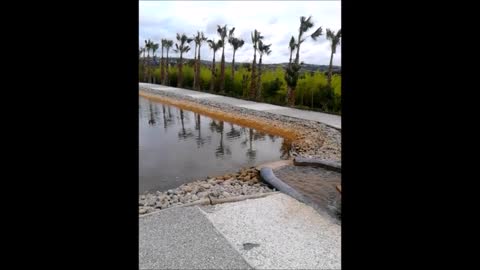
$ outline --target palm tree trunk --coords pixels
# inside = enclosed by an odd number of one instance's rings
[[[328,86],[331,87],[332,71],[332,65],[333,55],[333,51],[332,51],[329,65],[328,80]]]
[[[195,45],[194,62],[194,70],[193,87],[191,87],[195,90],[196,89],[197,77],[197,71],[196,73],[197,67],[197,49],[198,45],[196,43]]]
[[[223,93],[224,93],[225,81],[225,61],[224,52],[225,44],[223,43],[222,49],[221,66],[221,71],[220,78],[221,76],[220,87],[220,92]]]
[[[252,64],[251,81],[250,88],[249,97],[253,99],[254,97],[255,99],[256,89],[256,49],[254,49],[254,58]]]
[[[235,65],[235,55],[236,51],[235,48],[233,52],[232,67],[232,81],[234,81]]]
[[[165,73],[164,75],[165,70],[165,66],[163,52],[164,52],[164,48],[162,45],[161,52],[160,69],[160,81],[163,85],[164,81],[164,79]]]
[[[200,55],[201,43],[198,48],[198,56],[196,64],[197,65],[196,74],[197,79],[196,83],[197,83],[195,87],[196,90],[201,90],[200,87],[200,58],[201,60]]]
[[[213,56],[211,72],[212,72],[210,88],[211,93],[212,92],[214,91],[215,81],[215,51],[213,55]]]
[[[181,51],[180,56],[180,60],[178,64],[178,68],[177,83],[177,87],[181,88],[182,87],[183,79],[182,68],[183,70],[183,59],[182,54],[183,54]]]
[[[262,89],[261,84],[262,66],[262,54],[260,54],[259,61],[258,70],[258,74],[256,80],[257,78],[257,84],[256,99],[259,100],[261,99],[261,93]]]
[[[169,85],[169,77],[168,79],[169,73],[169,59],[168,52],[169,54],[169,49],[167,49],[166,66],[165,82],[164,85]]]
[[[143,60],[142,58],[143,62],[143,82],[146,82],[146,66],[145,55],[145,51],[144,49],[143,56]]]

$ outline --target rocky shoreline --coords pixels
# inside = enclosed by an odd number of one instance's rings
[[[242,169],[238,172],[215,177],[208,177],[203,180],[199,180],[182,185],[180,187],[162,192],[150,193],[140,195],[139,200],[139,214],[141,215],[172,207],[190,203],[204,199],[221,199],[240,196],[267,193],[275,190],[264,183],[260,179],[259,171],[254,167]]]

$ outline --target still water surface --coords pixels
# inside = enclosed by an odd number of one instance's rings
[[[253,166],[266,162],[289,158],[290,142],[280,137],[271,135],[249,128],[216,119],[144,98],[139,96],[139,189],[140,193],[157,190],[163,191],[197,179],[201,179],[209,175],[213,176],[235,171],[242,167]]]

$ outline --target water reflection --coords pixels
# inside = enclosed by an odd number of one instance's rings
[[[193,132],[191,132],[189,128],[188,132],[185,128],[184,123],[184,113],[182,109],[180,109],[181,126],[182,126],[181,130],[178,133],[178,137],[181,139],[185,140],[189,138],[194,136]]]
[[[139,140],[140,144],[139,160],[140,166],[140,191],[155,189],[172,188],[190,180],[209,175],[221,174],[230,171],[235,168],[250,166],[265,162],[290,158],[290,142],[280,137],[260,132],[254,129],[240,126],[167,105],[140,98],[139,110],[140,126]]]

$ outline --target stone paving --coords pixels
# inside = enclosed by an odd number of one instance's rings
[[[303,195],[308,197],[319,207],[335,218],[339,218],[340,212],[340,206],[341,198],[339,193],[336,189],[336,185],[341,184],[341,173],[340,173],[325,169],[306,166],[300,166],[288,165],[274,170],[275,176],[299,192]]]

